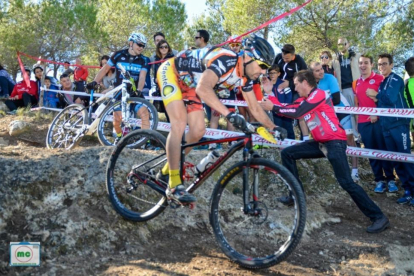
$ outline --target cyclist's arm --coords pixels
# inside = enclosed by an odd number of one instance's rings
[[[147,71],[145,70],[141,70],[140,75],[139,73],[139,77],[137,89],[141,91],[144,89],[146,79]]]
[[[219,79],[217,75],[210,69],[206,69],[203,73],[197,85],[196,90],[197,95],[209,106],[213,108],[218,112],[224,116],[227,116],[230,112],[220,101],[216,95],[213,88],[217,83]]]
[[[243,96],[251,112],[255,119],[256,119],[263,125],[268,129],[272,129],[277,126],[273,123],[260,105],[256,98],[255,94],[251,91],[246,92],[242,91]]]
[[[99,71],[95,77],[94,80],[97,83],[101,83],[102,80],[107,73],[111,68],[111,66],[107,64],[105,64]]]

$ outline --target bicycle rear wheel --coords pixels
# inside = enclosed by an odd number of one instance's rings
[[[213,228],[216,240],[225,254],[233,261],[241,266],[252,269],[266,268],[277,264],[290,255],[299,242],[304,231],[306,219],[306,206],[304,194],[296,179],[287,169],[275,162],[260,158],[251,159],[250,165],[246,162],[240,162],[234,165],[225,172],[219,180],[214,189],[212,197],[210,213],[210,222]],[[246,166],[249,170],[248,181],[249,192],[248,196],[250,213],[244,213],[243,195],[243,170]],[[294,206],[288,207],[279,202],[278,198],[286,195],[291,191],[294,199]]]
[[[151,129],[156,130],[158,123],[158,114],[154,106],[146,100],[142,98],[133,97],[128,99],[128,103],[130,104],[130,110],[128,111],[130,115],[129,121],[121,123],[122,132],[124,136],[133,130],[142,129]],[[114,129],[113,120],[114,110],[118,109],[121,110],[121,101],[116,101],[116,102],[107,107],[101,114],[97,129],[99,142],[103,145],[113,146],[116,138],[116,134]],[[136,144],[130,146],[135,146],[144,143],[145,139],[139,141],[135,141]]]
[[[126,219],[134,221],[145,221],[153,218],[162,212],[167,205],[167,200],[165,196],[166,185],[156,180],[154,175],[162,168],[166,162],[165,137],[156,131],[152,130],[136,130],[124,137],[115,148],[109,159],[106,172],[107,176],[107,191],[111,202],[115,210]],[[146,144],[140,146],[128,147],[128,145],[135,145],[135,141],[139,141],[145,137]]]
[[[64,148],[68,150],[73,148],[77,146],[81,140],[84,134],[81,132],[83,126],[87,124],[87,120],[88,116],[86,109],[82,105],[76,104],[72,104],[63,109],[54,119],[49,127],[46,139],[46,144],[47,148],[51,149],[56,148]]]

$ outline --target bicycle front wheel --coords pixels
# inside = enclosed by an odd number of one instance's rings
[[[83,105],[76,104],[72,104],[63,109],[54,119],[49,127],[46,139],[46,145],[48,149],[60,148],[64,148],[68,150],[73,148],[77,146],[81,140],[84,134],[82,127],[87,124],[88,115]]]
[[[161,213],[167,205],[167,200],[165,196],[166,184],[155,179],[155,175],[166,163],[165,137],[156,131],[152,130],[137,130],[130,133],[122,139],[115,148],[109,159],[106,172],[107,176],[107,191],[111,202],[115,210],[126,219],[134,221],[145,221],[153,218]],[[135,141],[139,141],[145,137],[145,144],[140,146],[128,147],[128,145],[135,145]]]
[[[156,130],[158,123],[158,113],[153,105],[145,99],[133,97],[128,99],[128,103],[130,107],[128,111],[130,115],[128,122],[123,121],[121,125],[123,136],[134,130],[141,129],[151,129]],[[116,134],[113,123],[114,113],[118,111],[119,116],[121,113],[121,101],[116,101],[105,109],[100,117],[97,130],[100,143],[107,146],[113,146],[116,138]],[[145,138],[141,141],[135,141],[136,144],[130,146],[134,146],[145,143]]]
[[[257,269],[266,268],[277,264],[290,255],[299,242],[304,231],[306,219],[306,206],[304,194],[298,182],[288,170],[276,162],[260,158],[254,158],[248,163],[243,161],[236,164],[227,170],[218,181],[213,192],[210,213],[210,222],[213,228],[216,240],[223,251],[231,260],[244,267],[251,269]],[[243,168],[248,168],[247,184],[248,188],[248,203],[245,210],[243,196]],[[290,191],[293,196],[293,206],[289,207],[279,202],[278,198],[288,195]]]

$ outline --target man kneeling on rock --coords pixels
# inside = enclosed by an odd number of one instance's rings
[[[296,160],[327,157],[333,168],[336,179],[344,190],[348,192],[351,197],[363,214],[370,218],[372,223],[366,230],[370,233],[379,233],[386,229],[389,225],[389,220],[382,212],[378,206],[371,200],[363,189],[352,180],[349,166],[346,155],[347,139],[345,130],[340,124],[335,112],[331,98],[325,91],[316,88],[317,84],[312,72],[307,70],[303,70],[296,73],[294,79],[295,89],[299,94],[300,98],[296,100],[293,104],[282,104],[274,97],[270,96],[262,101],[261,106],[266,110],[271,110],[281,115],[291,118],[304,118],[312,134],[313,140],[306,141],[286,148],[282,150],[281,155],[283,164],[297,179],[301,185],[296,164]],[[278,200],[287,205],[293,204],[292,194],[281,198]],[[266,93],[272,89],[272,84],[264,78],[263,86]]]

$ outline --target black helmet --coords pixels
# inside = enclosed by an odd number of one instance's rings
[[[261,64],[267,65],[267,67],[273,66],[272,65],[275,58],[275,53],[273,48],[268,41],[256,35],[252,35],[243,41],[244,49],[247,55],[248,55],[253,59],[257,61]]]

